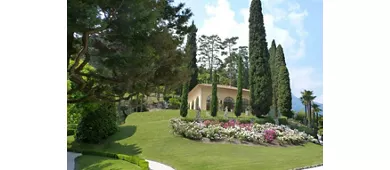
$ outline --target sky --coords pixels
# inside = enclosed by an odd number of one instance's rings
[[[261,0],[266,31],[266,36],[269,47],[274,38],[277,45],[281,44],[284,50],[287,66],[289,70],[291,87],[292,93],[297,97],[301,96],[300,92],[304,90],[312,90],[316,97],[315,102],[323,103],[323,87],[322,78],[323,72],[322,61],[322,13],[323,5],[322,0]],[[248,46],[249,40],[249,14],[250,0],[176,0],[175,3],[182,2],[191,9],[194,14],[193,19],[198,29],[197,36],[217,34],[223,39],[235,36],[240,37],[236,46]]]

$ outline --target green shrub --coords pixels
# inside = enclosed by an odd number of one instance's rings
[[[76,140],[81,142],[88,143],[97,143],[111,135],[115,133],[118,129],[116,119],[117,121],[116,108],[115,103],[110,103],[105,102],[101,103],[97,103],[98,107],[95,109],[91,110],[84,116],[77,127],[76,136]]]
[[[320,129],[319,129],[317,133],[319,134],[317,135],[323,136],[323,128],[322,128]]]
[[[299,111],[297,115],[296,120],[300,121],[302,123],[305,117],[305,112],[303,111]]]
[[[177,98],[170,98],[169,101],[169,109],[179,109],[180,107],[180,100]]]
[[[71,136],[75,134],[75,129],[67,129],[67,136]]]
[[[287,117],[286,116],[282,116],[278,118],[279,124],[284,125],[288,125]]]

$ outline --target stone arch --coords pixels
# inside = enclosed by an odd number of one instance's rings
[[[225,97],[224,101],[223,102],[223,108],[225,109],[227,106],[228,112],[229,112],[233,111],[234,107],[234,99],[231,97]]]
[[[191,109],[194,110],[194,101],[192,101],[191,104]]]
[[[198,95],[195,101],[195,109],[197,109],[199,107],[200,108],[199,104],[200,100],[199,102],[199,97]]]
[[[206,110],[211,110],[211,95],[209,95],[206,100]]]

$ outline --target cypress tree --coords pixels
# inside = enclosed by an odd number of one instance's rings
[[[269,113],[272,102],[272,83],[270,70],[269,65],[269,56],[266,38],[266,35],[262,11],[261,2],[260,0],[252,0],[250,8],[249,27],[249,47],[250,69],[250,100],[253,113],[258,117],[265,115]]]
[[[192,25],[190,27],[190,31],[188,35],[187,36],[187,42],[185,50],[187,57],[191,58],[190,64],[189,62],[188,66],[191,71],[191,78],[189,82],[185,82],[182,87],[181,96],[180,114],[182,117],[186,117],[188,113],[188,94],[189,90],[191,90],[196,86],[197,82],[198,69],[196,63],[196,53],[197,49],[196,44],[196,35],[197,29],[194,23],[194,21],[192,21]]]
[[[292,118],[293,114],[291,111],[292,107],[292,101],[291,90],[290,85],[289,74],[288,70],[286,66],[281,66],[280,69],[278,79],[278,91],[277,89],[278,95],[277,93],[278,99],[278,108],[280,112],[280,113],[289,118]]]
[[[215,69],[213,75],[212,80],[213,78],[212,85],[212,89],[211,106],[211,116],[215,117],[217,116],[218,106],[217,89],[217,74]]]
[[[292,117],[292,113],[291,110],[292,106],[292,102],[289,73],[287,68],[284,54],[282,46],[279,44],[276,49],[274,68],[277,72],[275,70],[275,86],[273,86],[277,89],[273,91],[276,93],[277,99],[277,106],[278,112],[285,116],[290,117]],[[279,92],[282,88],[283,92]],[[279,103],[279,100],[283,100],[281,101]]]
[[[189,87],[189,83],[184,83],[182,88],[182,92],[180,108],[180,116],[185,117],[187,116],[188,112],[188,95]]]
[[[234,112],[237,118],[238,117],[241,115],[242,111],[242,96],[243,74],[243,65],[242,56],[238,55],[237,57],[238,63],[238,74],[237,87],[238,93],[237,91],[236,103]]]
[[[277,94],[278,80],[277,78],[279,73],[279,69],[276,65],[276,47],[275,40],[273,40],[271,44],[271,46],[269,50],[269,63],[271,71],[272,87],[273,93],[272,97],[272,101],[271,112],[273,112],[275,114],[275,118],[279,117],[278,116],[279,111],[277,107],[278,103],[277,102]]]
[[[196,40],[197,33],[197,29],[194,23],[194,21],[192,21],[192,24],[190,28],[191,30],[188,36],[187,37],[186,52],[191,58],[190,68],[192,72],[191,73],[191,77],[189,85],[189,90],[187,91],[191,91],[198,83],[198,75],[197,58],[197,42],[196,44],[197,38]]]

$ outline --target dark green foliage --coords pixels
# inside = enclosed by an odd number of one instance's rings
[[[243,65],[241,56],[239,56],[237,57],[238,63],[238,82],[237,87],[238,91],[237,93],[236,102],[234,110],[235,115],[238,117],[240,116],[243,110],[242,107],[242,94],[243,74]]]
[[[292,109],[292,101],[291,90],[290,86],[289,73],[286,66],[281,66],[280,69],[278,79],[278,85],[277,96],[278,98],[277,102],[279,111],[281,114],[290,118],[293,116],[291,111]]]
[[[186,53],[191,59],[190,65],[191,73],[191,77],[188,91],[191,91],[198,83],[198,76],[197,57],[197,41],[196,37],[197,33],[197,29],[193,21],[191,26],[190,28],[190,32],[187,36]]]
[[[239,49],[239,54],[241,57],[243,61],[243,81],[242,79],[243,83],[243,88],[245,89],[249,89],[249,64],[248,47],[246,46],[240,46]]]
[[[216,115],[217,117],[218,106],[217,89],[217,76],[218,76],[216,72],[217,71],[214,71],[213,78],[212,89],[211,106],[211,116],[215,117]]]
[[[182,117],[186,117],[188,113],[188,102],[185,101],[188,101],[188,89],[189,91],[188,83],[186,83],[183,85],[182,96],[181,101],[184,101],[180,103],[180,114]]]
[[[277,94],[278,83],[278,79],[277,79],[279,72],[279,70],[276,65],[276,47],[275,40],[272,40],[271,47],[269,50],[269,57],[270,55],[269,62],[271,72],[272,86],[273,93],[272,94],[272,104],[271,109],[276,117],[278,117],[279,110],[278,110],[277,106],[278,92]]]
[[[101,152],[97,151],[87,150],[81,151],[83,150],[77,150],[68,148],[67,151],[69,152],[73,152],[80,153],[83,155],[87,155],[96,156],[105,157],[122,160],[129,162],[138,166],[142,169],[140,170],[149,170],[149,164],[145,159],[141,158],[138,156],[132,155],[118,154],[106,152]]]
[[[266,34],[265,30],[263,17],[261,4],[261,0],[252,0],[250,7],[249,28],[249,50],[250,72],[250,100],[253,113],[255,115],[258,117],[269,113],[272,102],[272,85],[271,72],[269,66],[269,56],[266,38]]]
[[[284,125],[288,125],[287,117],[283,116],[282,116],[278,118],[279,124]]]
[[[77,128],[76,135],[76,140],[81,142],[88,143],[98,143],[102,140],[105,139],[116,132],[118,128],[117,126],[116,107],[114,103],[101,102],[96,109],[92,110],[83,117],[80,122]]]
[[[169,109],[179,109],[181,105],[181,103],[179,99],[180,98],[170,98],[169,101]],[[182,103],[186,103],[188,102],[184,102]]]
[[[114,102],[130,98],[138,92],[149,92],[156,87],[164,85],[177,85],[187,81],[189,69],[182,67],[183,63],[189,63],[183,51],[179,49],[183,44],[184,37],[189,32],[188,21],[193,14],[190,9],[185,7],[184,3],[175,3],[171,0],[161,0],[157,1],[143,0],[121,1],[114,0],[90,1],[67,0],[67,67],[68,79],[74,86],[68,90],[68,103],[77,103],[83,101],[97,101],[102,100]],[[87,73],[81,71],[89,64],[97,69]],[[80,91],[83,95],[76,97],[72,95]]]
[[[67,136],[71,136],[75,134],[75,129],[67,129]]]

